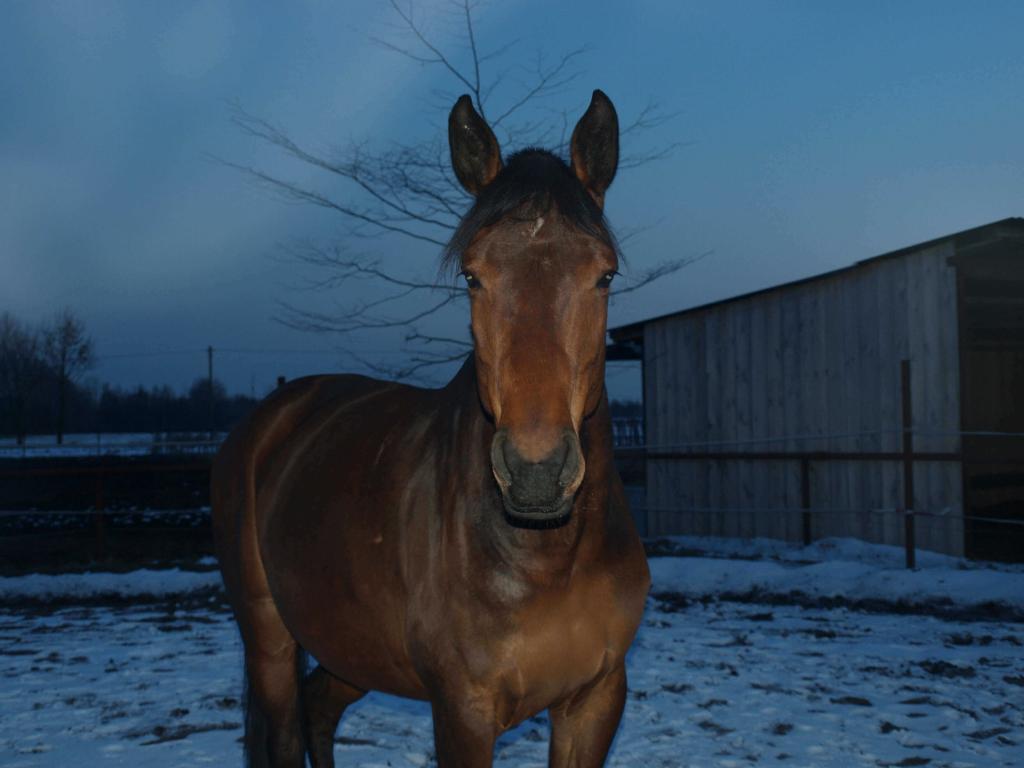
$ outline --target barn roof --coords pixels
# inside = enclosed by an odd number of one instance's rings
[[[1024,217],[1011,217],[888,252],[856,262],[845,267],[723,299],[683,309],[609,329],[609,334],[613,342],[608,348],[608,359],[638,359],[642,356],[640,346],[642,342],[644,326],[648,323],[704,311],[717,306],[740,301],[771,292],[833,277],[881,260],[892,259],[951,240],[955,241],[958,252],[966,251],[993,241],[1008,238],[1017,239],[1024,238]]]

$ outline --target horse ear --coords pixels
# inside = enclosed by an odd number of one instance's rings
[[[573,131],[570,148],[572,168],[578,179],[590,193],[599,206],[603,206],[604,194],[614,178],[617,169],[619,154],[619,131],[616,111],[608,97],[600,90],[594,90],[591,103]]]
[[[502,166],[500,150],[496,137],[488,125],[474,109],[471,98],[466,94],[458,99],[449,116],[449,139],[451,158],[453,169],[460,183],[472,195],[477,195],[496,177]]]

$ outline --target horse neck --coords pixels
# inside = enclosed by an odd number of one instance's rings
[[[458,462],[459,472],[451,471],[449,482],[459,484],[442,514],[451,514],[449,522],[458,530],[453,539],[466,550],[524,572],[542,581],[566,577],[578,559],[596,551],[606,533],[610,475],[613,471],[610,415],[605,393],[596,411],[582,424],[580,438],[587,470],[568,522],[558,529],[533,530],[514,527],[507,522],[501,497],[492,473],[490,448],[495,429],[480,404],[473,355],[466,362],[445,390],[452,410],[450,442],[447,454]]]

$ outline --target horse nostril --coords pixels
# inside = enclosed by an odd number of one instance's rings
[[[574,483],[578,478],[582,460],[581,452],[578,448],[578,440],[575,435],[567,430],[563,439],[563,444],[564,456],[561,469],[558,478],[559,486],[566,488]]]
[[[506,447],[508,443],[506,430],[502,429],[497,431],[493,439],[491,449],[491,458],[493,471],[500,486],[507,488],[512,483],[512,473],[509,466],[506,454]]]

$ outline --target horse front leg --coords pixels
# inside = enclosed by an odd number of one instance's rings
[[[320,665],[303,680],[302,693],[306,745],[312,768],[334,768],[334,736],[343,713],[348,706],[362,697],[366,692],[353,686],[331,674]]]
[[[599,768],[603,765],[623,712],[627,690],[625,666],[619,666],[590,686],[578,692],[568,700],[550,709],[551,733],[549,756],[549,768]]]
[[[476,703],[469,697],[453,696],[442,700],[432,701],[432,708],[436,758],[438,768],[490,768],[493,764],[493,751],[498,732],[493,707],[488,704]]]

